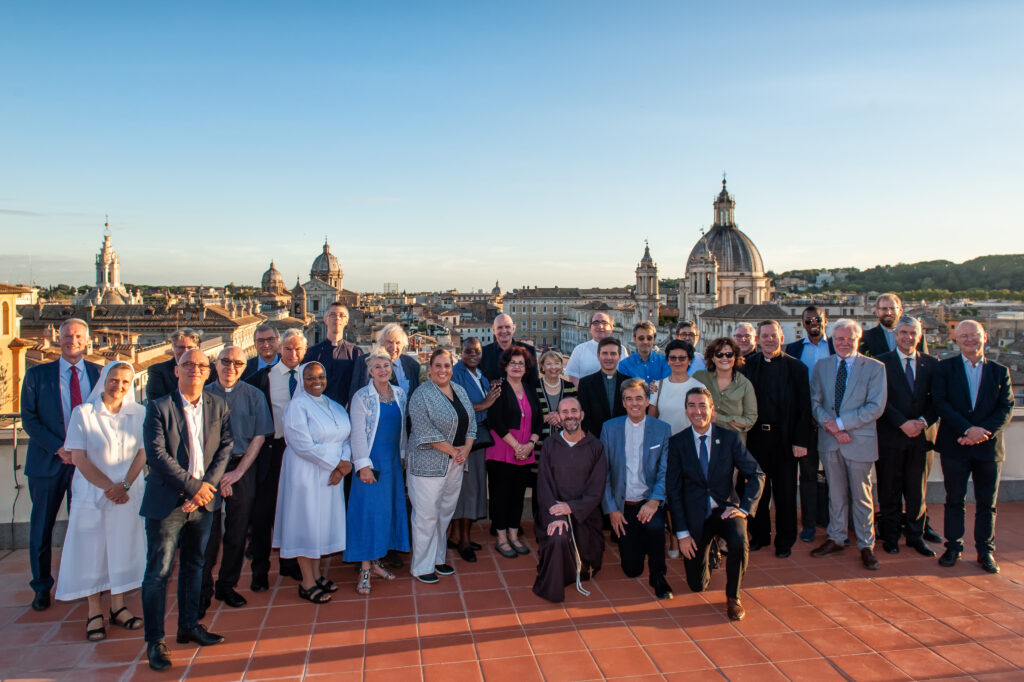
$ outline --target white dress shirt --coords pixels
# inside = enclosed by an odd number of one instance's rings
[[[182,395],[183,408],[188,434],[188,445],[189,459],[188,472],[194,479],[202,479],[205,473],[203,437],[203,398],[201,393],[200,398],[194,406]]]
[[[59,377],[60,395],[65,426],[69,424],[72,410],[71,406],[70,387],[71,370],[77,371],[81,392],[81,398],[83,402],[88,397],[92,387],[85,366],[84,358],[73,365],[60,356],[58,360],[59,366]]]
[[[639,423],[635,423],[627,417],[625,421],[625,450],[626,478],[625,501],[635,502],[645,500],[648,488],[643,479],[644,434],[645,432],[646,416]]]
[[[275,433],[275,438],[283,438],[283,427],[284,411],[291,399],[291,395],[289,391],[289,374],[291,370],[282,362],[278,362],[269,371],[268,378]],[[295,375],[297,383],[302,380],[298,373],[298,368],[295,368]]]
[[[578,345],[574,348],[566,365],[564,372],[567,377],[574,377],[578,379],[602,370],[598,356],[598,342],[592,339]],[[620,360],[630,355],[625,346],[620,346]]]

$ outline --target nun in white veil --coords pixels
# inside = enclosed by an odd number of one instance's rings
[[[134,485],[145,463],[143,436],[144,408],[135,401],[134,371],[130,363],[114,362],[105,366],[86,400],[73,410],[64,446],[70,452],[75,466],[68,529],[62,553],[56,592],[59,601],[88,597],[87,640],[95,641],[106,637],[100,599],[101,592],[111,592],[110,623],[133,630],[142,626],[142,619],[132,615],[124,605],[124,593],[141,586],[146,560],[146,543],[143,521],[139,514],[144,485]]]
[[[279,484],[273,546],[278,547],[282,558],[296,558],[302,573],[302,580],[298,591],[300,598],[316,603],[328,602],[338,587],[321,572],[320,557],[344,550],[346,541],[345,500],[341,479],[351,470],[350,419],[344,408],[324,394],[326,379],[324,367],[317,361],[299,366],[300,380],[284,414],[283,432],[286,443]]]

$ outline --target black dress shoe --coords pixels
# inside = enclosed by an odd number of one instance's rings
[[[191,642],[197,643],[201,646],[206,646],[218,644],[224,642],[224,637],[217,634],[208,632],[203,625],[198,625],[190,630],[178,629],[176,640],[179,644],[185,644]]]
[[[992,554],[984,554],[978,556],[978,564],[987,572],[993,574],[997,574],[1000,572],[1000,568],[998,564],[995,560]]]
[[[394,550],[389,550],[384,558],[390,568],[402,568],[404,565],[404,561],[398,551]]]
[[[269,589],[269,585],[268,576],[264,575],[258,576],[254,575],[251,582],[250,589],[253,592],[261,592]]]
[[[759,542],[751,541],[748,548],[750,552],[758,551],[764,547],[765,545]]]
[[[224,602],[229,606],[235,608],[239,608],[244,606],[248,603],[246,599],[232,588],[227,588],[225,589],[217,590],[215,596],[218,600]]]
[[[939,565],[949,568],[955,566],[961,557],[961,552],[950,549],[947,548],[938,560]]]
[[[673,599],[674,595],[672,589],[665,579],[662,578],[655,583],[651,585],[655,592],[656,597],[661,600]]]
[[[156,671],[162,671],[171,667],[171,659],[169,651],[165,643],[162,641],[154,643],[147,644],[147,650],[149,667]]]
[[[475,563],[477,559],[475,551],[470,546],[466,546],[466,547],[458,549],[458,553],[463,560],[470,563]]]
[[[912,541],[907,543],[907,546],[915,550],[920,554],[926,557],[932,558],[936,556],[936,552],[923,541]]]
[[[469,544],[470,548],[476,551],[482,550],[482,546],[478,543],[474,542],[471,541]]]
[[[51,600],[49,591],[36,592],[31,605],[32,609],[36,611],[43,611],[47,609],[51,606]]]
[[[900,549],[898,543],[895,542],[883,541],[883,547],[884,551],[891,554],[895,554],[899,553]]]
[[[300,582],[302,581],[302,576],[301,569],[297,567],[279,570],[279,574],[284,577],[287,577]]]
[[[923,534],[923,539],[928,542],[935,543],[941,543],[943,539],[936,531],[929,526],[927,526]]]
[[[777,548],[775,551],[775,555],[779,558],[788,558],[792,554],[791,548]]]

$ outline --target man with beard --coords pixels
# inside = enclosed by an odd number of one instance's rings
[[[865,332],[860,344],[859,353],[876,358],[885,353],[895,350],[897,346],[897,321],[903,316],[903,306],[900,297],[894,293],[884,293],[877,298],[874,311],[879,324]],[[917,346],[917,352],[924,354],[928,352],[927,344],[922,334]]]
[[[746,358],[755,353],[757,349],[755,340],[756,336],[755,328],[752,324],[744,322],[739,324],[733,332],[733,338],[739,347],[741,356]]]
[[[502,354],[513,345],[522,347],[528,350],[534,357],[534,369],[528,372],[523,380],[532,383],[536,383],[539,377],[536,360],[536,351],[533,345],[514,339],[516,326],[511,316],[503,313],[495,317],[492,326],[495,341],[483,346],[479,367],[485,377],[493,383],[505,376],[504,372],[500,369],[499,364]]]
[[[578,570],[583,581],[589,579],[601,568],[604,540],[602,529],[601,499],[604,493],[607,467],[604,450],[600,441],[581,429],[583,414],[578,399],[569,397],[562,399],[557,408],[563,430],[545,440],[539,460],[537,486],[539,509],[536,530],[539,547],[539,564],[533,590],[538,596],[553,602],[564,601],[564,588],[576,580]]]

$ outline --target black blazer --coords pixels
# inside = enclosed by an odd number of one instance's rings
[[[804,339],[800,339],[792,342],[785,346],[784,352],[798,360],[801,359],[804,343]],[[829,353],[829,355],[835,355],[835,351],[833,341],[831,337],[828,337],[827,342]]]
[[[178,389],[178,380],[173,371],[177,362],[173,357],[171,359],[151,366],[148,371],[148,378],[146,388],[146,399],[150,402],[170,394]],[[209,374],[206,381],[207,385],[217,380],[215,361],[211,361]]]
[[[248,360],[241,380],[245,380],[249,378],[259,371],[259,356],[257,355]],[[277,355],[274,364],[280,360],[280,355]]]
[[[522,419],[522,413],[512,388],[505,379],[500,379],[502,386],[500,395],[495,402],[487,411],[487,426],[497,434],[498,438],[502,438],[513,428],[518,428]],[[544,424],[541,405],[535,390],[524,381],[523,387],[532,412],[530,433],[541,436]]]
[[[867,330],[862,337],[859,347],[859,353],[865,355],[879,359],[882,354],[896,351],[890,351],[881,325],[876,326]],[[928,353],[927,343],[922,335],[917,348],[918,353],[924,354]]]
[[[398,357],[404,373],[409,382],[409,389],[407,395],[407,401],[420,382],[421,365],[414,359],[404,354]],[[360,357],[355,363],[353,371],[352,381],[349,393],[351,398],[357,391],[370,383],[370,379],[367,366],[364,357]],[[394,385],[399,385],[393,372],[390,382]]]
[[[23,427],[29,438],[25,467],[25,474],[30,477],[50,477],[58,475],[64,467],[72,468],[55,454],[64,445],[66,434],[60,388],[59,359],[32,367],[27,371],[21,388],[20,407]],[[86,373],[92,387],[99,380],[100,366],[90,362],[85,362]],[[83,400],[88,397],[88,393],[82,393]]]
[[[924,418],[929,426],[935,423],[938,417],[932,398],[931,386],[934,374],[939,362],[934,356],[918,353],[914,365],[914,390],[912,394],[897,350],[881,354],[876,358],[885,365],[887,384],[887,401],[883,417],[877,421],[879,449],[884,449],[890,444],[901,444],[907,440],[907,436],[900,430],[900,426],[907,421]],[[913,440],[927,450],[933,449],[923,432]]]
[[[772,431],[778,430],[784,446],[809,447],[812,436],[812,421],[808,368],[798,359],[784,353],[770,362],[779,364],[781,370],[779,375],[780,381],[770,383],[762,376],[768,362],[760,351],[747,357],[744,367],[740,371],[753,383],[758,404],[758,419],[751,431],[758,431],[766,421],[763,416],[782,411],[783,418],[772,423]]]
[[[499,362],[503,351],[496,341],[483,345],[481,360],[479,367],[484,376],[493,383],[498,379],[504,378],[504,374],[499,367]],[[534,361],[534,369],[524,377],[524,381],[535,384],[539,379],[539,368],[537,368],[537,356],[535,346],[513,339],[512,344],[524,348],[530,352]]]
[[[972,409],[969,388],[961,354],[938,362],[932,385],[932,396],[935,408],[940,418],[940,424],[935,447],[941,454],[970,457],[993,461],[1003,461],[1005,457],[1004,431],[1012,416],[1014,402],[1008,368],[985,358],[977,401]],[[991,432],[993,436],[986,441],[973,446],[961,446],[956,441],[972,426],[979,426]]]
[[[183,408],[183,398],[178,390],[148,404],[144,426],[146,459],[149,471],[140,512],[143,517],[156,520],[163,519],[199,491],[202,481],[217,487],[228,463],[233,446],[228,404],[222,397],[203,392],[204,476],[200,481],[188,474],[188,433]],[[214,511],[220,503],[220,496],[216,495],[206,506],[207,511]]]
[[[276,447],[283,453],[283,447],[271,433],[265,440],[255,463],[258,481],[263,481],[269,471],[273,461],[273,452]],[[262,391],[273,418],[273,408],[270,395],[269,373],[272,368],[268,365],[243,381]]]
[[[609,419],[627,414],[622,401],[621,384],[632,377],[617,370],[615,380],[615,390],[612,409],[609,413],[604,384],[604,376],[602,370],[592,374],[582,377],[578,385],[578,398],[584,412],[583,429],[599,439],[603,425]]]
[[[713,425],[709,431],[709,469],[707,478],[703,475],[694,441],[693,428],[689,427],[671,437],[669,444],[666,479],[666,495],[674,531],[688,531],[698,545],[702,543],[703,529],[709,495],[719,506],[712,512],[721,514],[726,506],[736,506],[750,513],[754,511],[762,493],[765,477],[753,457],[743,445],[736,432]],[[734,476],[737,469],[746,479],[742,498],[737,497],[734,484]]]
[[[361,357],[364,353],[359,347],[349,341],[342,341],[344,358],[334,358],[334,346],[329,339],[308,348],[302,362],[307,363],[313,361],[319,362],[325,367],[327,385],[324,394],[348,410],[352,377],[356,364],[363,362]]]

